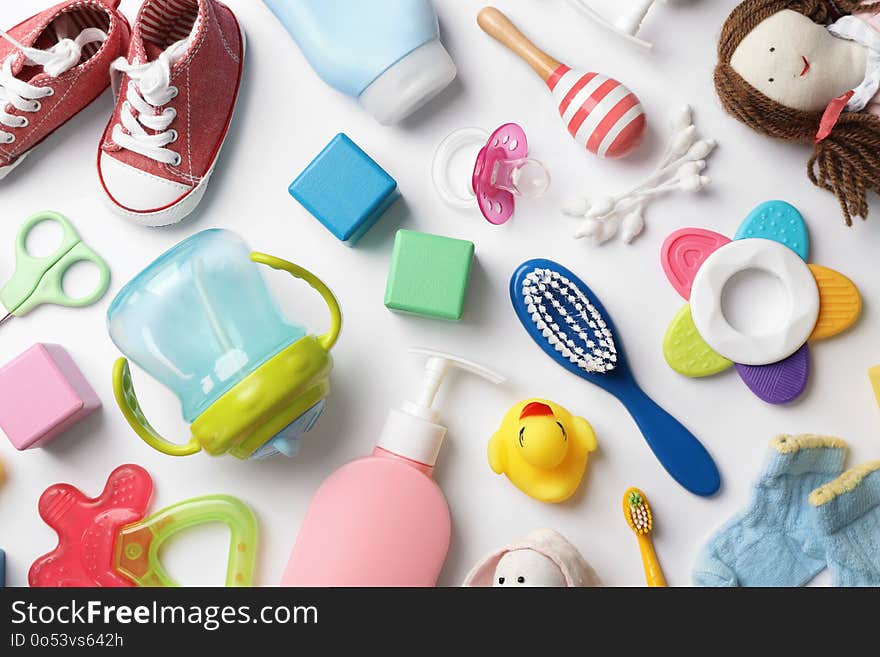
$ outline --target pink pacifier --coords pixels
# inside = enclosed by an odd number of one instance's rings
[[[524,131],[518,124],[508,123],[501,126],[490,135],[478,128],[465,128],[452,133],[439,146],[435,154],[432,173],[435,186],[440,196],[451,207],[462,209],[477,206],[488,222],[497,225],[505,224],[515,212],[515,197],[539,198],[546,192],[550,183],[549,173],[542,163],[528,157],[528,141]],[[450,169],[454,157],[464,149],[479,146],[470,180],[470,186],[462,194],[456,193],[450,179]]]

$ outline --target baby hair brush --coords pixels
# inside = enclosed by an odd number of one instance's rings
[[[547,84],[556,102],[560,115],[570,134],[590,152],[603,158],[616,158],[624,156],[636,148],[643,138],[646,127],[646,118],[639,98],[619,82],[598,73],[576,71],[561,63],[537,47],[500,11],[492,6],[479,11],[478,24],[484,31],[523,59]]]
[[[654,548],[651,536],[653,529],[653,516],[647,498],[639,488],[629,488],[625,493],[623,499],[623,511],[627,522],[638,539],[646,580],[649,587],[666,587],[667,585]]]
[[[531,337],[554,361],[572,373],[612,394],[627,408],[639,427],[646,441],[661,464],[677,482],[692,493],[703,496],[713,495],[720,488],[720,476],[714,461],[704,447],[690,431],[648,397],[635,380],[626,359],[619,334],[597,296],[574,274],[557,263],[543,258],[524,262],[513,274],[510,285],[510,295],[515,312]]]

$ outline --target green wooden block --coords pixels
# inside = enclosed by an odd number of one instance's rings
[[[390,310],[457,321],[461,319],[475,247],[472,242],[407,230],[399,230],[396,235],[384,303]]]

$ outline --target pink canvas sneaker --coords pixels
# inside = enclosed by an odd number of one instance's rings
[[[113,64],[114,87],[118,90],[117,106],[105,132],[98,156],[99,177],[112,207],[119,213],[144,225],[160,226],[178,222],[194,210],[202,198],[230,125],[240,85],[245,44],[243,33],[232,11],[216,0],[145,0],[134,25],[127,59],[121,58]]]
[[[124,17],[116,11],[120,0],[68,0],[42,12],[6,32],[0,29],[0,180],[20,164],[33,148],[97,98],[110,85],[109,66],[128,47],[129,27]]]

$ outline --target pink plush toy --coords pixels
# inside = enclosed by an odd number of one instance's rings
[[[602,586],[599,578],[577,549],[560,534],[550,529],[537,529],[521,539],[490,554],[472,569],[462,585],[466,587],[589,587]]]

